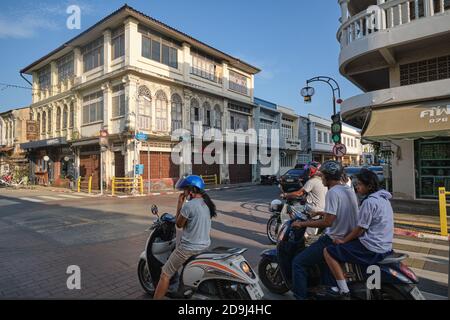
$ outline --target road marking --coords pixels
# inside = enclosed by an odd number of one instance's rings
[[[60,197],[74,199],[79,199],[83,198],[83,197],[71,195],[59,195]]]
[[[19,202],[11,201],[12,200],[1,199],[0,202],[0,206],[7,206],[12,205],[19,204]]]
[[[18,198],[21,200],[31,202],[41,203],[45,201],[43,200],[31,198],[23,197],[22,198]]]
[[[435,281],[443,284],[447,284],[448,280],[448,276],[446,273],[442,273],[426,270],[414,268],[409,269],[413,270],[416,275],[422,278],[423,278]]]
[[[395,249],[395,252],[404,254],[408,254],[409,257],[412,258],[424,261],[436,263],[437,264],[448,265],[449,258],[447,257],[434,255],[422,253],[417,253],[417,252]]]
[[[61,200],[61,198],[50,196],[38,196],[38,197],[43,199],[56,201]]]
[[[403,239],[394,238],[393,242],[397,244],[412,245],[410,246],[420,247],[424,247],[433,249],[449,251],[449,247],[444,245],[435,244],[430,242],[416,241],[414,241]]]

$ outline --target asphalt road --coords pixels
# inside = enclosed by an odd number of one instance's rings
[[[123,199],[72,194],[62,194],[49,191],[18,190],[0,189],[0,298],[112,298],[147,299],[139,285],[136,272],[138,259],[148,235],[146,231],[154,218],[150,212],[151,204],[157,204],[161,212],[174,213],[177,198],[175,194],[162,196],[129,198]],[[245,257],[256,270],[260,253],[271,246],[265,234],[265,225],[269,217],[268,208],[270,201],[278,196],[277,188],[269,186],[251,186],[237,189],[209,192],[218,207],[218,216],[212,223],[212,247],[221,246],[248,248]],[[81,268],[82,290],[68,290],[66,284],[68,276],[65,271],[69,265],[76,265]],[[443,295],[446,288],[441,283],[428,279],[425,283],[426,292]],[[292,299],[290,295],[283,296],[267,295],[271,299]]]

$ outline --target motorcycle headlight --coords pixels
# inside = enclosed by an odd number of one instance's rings
[[[254,279],[255,277],[255,275],[252,270],[249,264],[245,261],[243,261],[240,265],[241,270],[245,273],[251,278]]]

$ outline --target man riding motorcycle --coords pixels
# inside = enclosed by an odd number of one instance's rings
[[[327,161],[321,166],[322,180],[324,186],[328,187],[328,191],[325,199],[325,209],[318,213],[324,219],[305,221],[294,221],[291,227],[296,228],[308,227],[313,228],[327,228],[322,236],[317,241],[295,256],[292,262],[292,280],[294,296],[298,299],[307,299],[308,277],[308,269],[316,265],[320,265],[323,284],[332,285],[336,285],[325,262],[323,255],[323,250],[327,247],[333,244],[334,240],[343,238],[356,226],[358,209],[358,204],[356,196],[352,189],[342,182],[343,167],[338,161]]]
[[[308,166],[308,180],[304,186],[300,190],[289,193],[285,196],[287,200],[299,198],[306,194],[306,202],[305,211],[308,215],[312,217],[316,217],[319,212],[323,212],[325,205],[325,200],[327,189],[322,182],[322,175],[319,170],[320,168],[320,163],[316,162],[311,162]],[[318,229],[314,228],[308,228],[306,232],[310,235],[316,235]]]

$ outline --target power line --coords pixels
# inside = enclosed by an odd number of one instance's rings
[[[31,87],[20,86],[18,85],[6,83],[0,83],[0,86],[4,86],[0,91],[0,92],[5,90],[9,88],[23,89],[27,90],[36,91],[48,91],[51,93],[53,93],[53,91],[48,89],[42,89],[36,88],[34,89]]]

